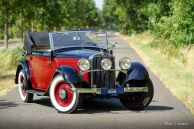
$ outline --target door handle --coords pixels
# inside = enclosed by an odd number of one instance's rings
[[[53,61],[49,61],[48,64],[49,66],[53,64]]]

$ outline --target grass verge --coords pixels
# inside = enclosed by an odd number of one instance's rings
[[[153,45],[155,38],[151,35],[148,33],[145,33],[141,34],[129,36],[118,34],[117,35],[119,36],[128,43],[129,43],[132,48],[135,49],[140,56],[146,64],[154,73],[156,75],[162,80],[165,85],[172,93],[174,95],[185,104],[188,109],[190,109],[191,112],[194,116],[194,68],[193,62],[194,60],[194,48],[183,48],[175,50],[173,49],[168,50],[162,49],[161,50],[160,46],[157,47],[153,47]],[[168,49],[169,46],[164,47]],[[176,53],[178,54],[173,54]]]
[[[20,59],[22,59],[22,51],[21,46],[11,46],[7,49],[3,49],[5,48],[0,47],[0,96],[3,95],[5,95],[7,91],[11,90],[12,88],[13,90],[14,85],[15,73],[17,65]]]

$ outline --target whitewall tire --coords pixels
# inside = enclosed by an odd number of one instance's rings
[[[61,75],[57,75],[52,81],[49,91],[50,98],[51,102],[55,109],[59,111],[59,112],[66,113],[70,113],[74,112],[78,108],[82,101],[82,98],[80,94],[72,91],[71,88],[74,86],[65,82],[62,76]]]
[[[18,88],[20,97],[22,101],[28,103],[32,102],[33,98],[33,94],[27,93],[26,94],[25,88],[27,87],[27,83],[24,71],[22,70],[20,70],[18,77]]]

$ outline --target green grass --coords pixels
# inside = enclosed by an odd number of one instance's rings
[[[20,59],[22,59],[22,50],[20,46],[14,46],[10,47],[8,49],[0,48],[0,95],[2,95],[6,94],[7,91],[11,90],[14,86],[15,73],[17,65]]]
[[[130,44],[137,52],[146,64],[163,82],[165,85],[172,93],[174,95],[185,104],[188,109],[194,114],[194,75],[193,68],[194,65],[190,63],[192,60],[194,55],[192,54],[192,56],[187,56],[187,53],[193,53],[193,49],[187,49],[185,54],[184,52],[181,53],[182,50],[177,49],[177,51],[173,50],[168,51],[168,50],[164,51],[164,49],[159,47],[161,47],[162,46],[154,47],[153,46],[154,37],[149,34],[144,34],[128,36],[121,35],[119,34],[120,37]],[[167,49],[170,46],[166,46]],[[177,58],[176,56],[175,52],[176,54],[177,52]],[[191,58],[186,58],[189,57]]]

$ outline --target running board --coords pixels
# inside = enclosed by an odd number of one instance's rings
[[[32,90],[26,90],[26,93],[36,94],[42,96],[46,93],[42,91]]]

